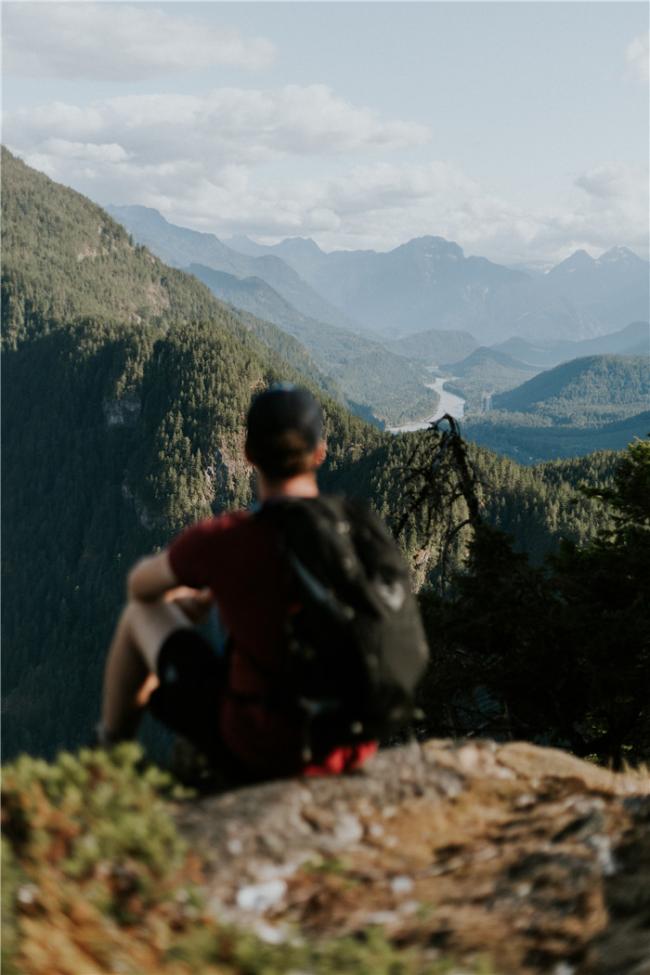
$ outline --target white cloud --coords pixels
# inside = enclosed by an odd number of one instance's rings
[[[389,249],[415,236],[435,234],[460,243],[467,253],[484,255],[504,263],[527,260],[555,261],[582,247],[596,254],[616,244],[625,244],[642,255],[648,256],[647,193],[647,171],[612,163],[584,173],[562,204],[552,208],[523,208],[508,201],[443,160],[426,165],[380,164],[353,167],[348,173],[323,180],[273,181],[257,180],[253,172],[241,186],[201,187],[169,204],[168,215],[171,220],[218,233],[245,232],[269,241],[287,235],[313,235],[326,250],[340,247]]]
[[[412,206],[419,206],[422,202],[436,200],[440,207],[446,207],[446,201],[475,194],[480,187],[450,164],[443,161],[435,161],[424,165],[397,165],[384,163],[354,167],[346,176],[331,180],[326,189],[327,205],[344,214],[353,214],[376,210],[401,209]]]
[[[27,76],[78,79],[133,81],[221,65],[256,69],[269,65],[274,57],[274,46],[265,38],[245,38],[233,29],[219,28],[188,16],[178,17],[148,4],[106,3],[28,3],[10,2],[4,4],[4,67],[7,72]]]
[[[332,246],[389,248],[416,236],[435,234],[458,242],[470,253],[490,254],[494,259],[513,260],[526,251],[539,226],[537,218],[515,207],[445,160],[422,165],[379,165],[354,168],[347,178],[338,177],[327,184],[322,195],[329,208],[341,217],[341,228],[335,236],[325,230],[320,239]]]
[[[626,61],[628,65],[628,72],[631,77],[637,80],[647,82],[650,80],[650,31],[639,35],[628,45],[626,52]]]
[[[42,152],[46,140],[92,141],[116,143],[125,147],[134,163],[143,166],[190,157],[208,168],[237,163],[254,164],[290,155],[330,154],[370,148],[391,149],[420,144],[428,140],[430,130],[416,123],[382,120],[370,109],[353,106],[322,85],[299,86],[290,85],[276,90],[221,88],[203,95],[132,95],[107,99],[82,108],[60,102],[8,113],[5,122],[6,138],[26,150]]]
[[[8,144],[33,166],[103,203],[138,203],[154,207],[174,222],[223,235],[242,231],[266,240],[292,234],[312,235],[326,248],[389,248],[417,235],[434,234],[458,241],[468,253],[482,254],[501,261],[559,259],[580,246],[595,253],[619,243],[648,255],[647,170],[608,161],[579,175],[557,206],[533,209],[515,205],[465,173],[450,161],[412,162],[361,162],[367,149],[384,157],[388,149],[426,141],[427,129],[404,121],[387,121],[334,95],[328,88],[316,85],[268,90],[219,89],[203,96],[131,96],[106,100],[81,108],[60,102],[7,115],[5,129]],[[307,169],[300,157],[310,159]]]
[[[609,162],[593,168],[582,174],[575,181],[576,186],[582,189],[591,197],[603,201],[627,199],[642,205],[643,197],[648,195],[647,171],[641,167],[635,167],[615,162]]]
[[[48,156],[53,155],[61,159],[70,160],[79,160],[84,162],[113,164],[124,162],[128,159],[128,154],[123,147],[115,143],[96,143],[72,142],[60,139],[49,139],[43,145],[44,155]]]
[[[648,216],[650,204],[649,172],[647,166],[634,166],[617,162],[608,162],[589,170],[576,179],[575,184],[581,192],[580,199],[576,201],[574,225],[577,232],[582,231],[582,239],[593,248],[606,248],[619,243],[623,243],[647,257],[649,229]]]

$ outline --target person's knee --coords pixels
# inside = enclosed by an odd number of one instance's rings
[[[141,614],[142,603],[138,603],[138,601],[129,599],[123,606],[119,619],[119,625],[126,628],[130,631],[134,630],[134,626]]]
[[[180,621],[177,613],[168,613],[168,605],[162,599],[150,602],[146,602],[135,599],[130,599],[125,604],[121,613],[120,622],[128,628],[131,633],[135,636],[152,627],[156,630],[160,624],[165,625],[171,618]]]
[[[160,600],[150,604],[135,600],[128,603],[124,612],[131,637],[152,672],[156,671],[159,652],[166,639],[176,630],[192,628],[192,625],[180,608],[172,603],[166,603]]]
[[[119,622],[120,624],[128,626],[131,620],[132,614],[133,616],[134,605],[132,600],[128,600],[122,608],[120,615]]]

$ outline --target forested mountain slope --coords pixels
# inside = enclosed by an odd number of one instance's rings
[[[134,236],[139,243],[151,248],[161,259],[188,270],[206,284],[215,296],[257,317],[273,323],[302,342],[324,372],[338,380],[352,408],[393,424],[432,414],[437,395],[425,386],[426,375],[419,365],[403,361],[377,343],[330,322],[349,324],[343,315],[331,307],[301,280],[294,270],[275,257],[249,258],[230,250],[213,235],[201,233],[170,224],[156,211],[143,207],[113,207],[110,211]]]
[[[494,406],[498,409],[522,412],[534,411],[553,418],[587,418],[591,416],[605,422],[634,415],[650,407],[650,356],[624,356],[604,355],[586,357],[570,361],[540,374],[514,389],[494,397]]]
[[[588,456],[597,451],[620,451],[636,438],[646,437],[650,432],[650,411],[646,411],[625,419],[599,425],[554,425],[543,416],[529,413],[511,413],[495,411],[466,419],[463,429],[467,438],[478,445],[512,459],[521,464],[532,465],[559,460]]]
[[[461,395],[466,400],[465,409],[466,413],[481,411],[483,394],[491,395],[520,385],[538,372],[538,367],[531,366],[497,349],[481,346],[460,361],[449,364],[447,368],[453,377],[447,384],[447,388]]]
[[[599,450],[621,450],[636,437],[645,437],[650,430],[650,356],[600,355],[575,359],[542,372],[513,389],[492,396],[492,409],[484,414],[475,413],[466,417],[464,428],[467,436],[473,441],[511,457],[521,463],[532,464],[547,460],[580,456]],[[480,403],[476,396],[469,399],[469,406],[478,411]],[[463,388],[463,381],[451,384]],[[480,395],[481,384],[475,392]]]
[[[5,153],[3,171],[4,270],[3,281],[4,575],[5,596],[4,691],[11,696],[5,712],[6,747],[52,748],[88,728],[96,707],[101,657],[115,611],[123,596],[124,567],[194,518],[251,499],[250,474],[242,458],[242,423],[252,392],[277,379],[305,379],[294,366],[310,365],[303,347],[275,327],[236,315],[192,277],[166,267],[143,248],[132,246],[125,231],[85,198],[55,184]],[[332,469],[357,443],[372,445],[381,435],[330,400],[326,400]],[[287,355],[282,359],[258,340],[253,328]],[[61,694],[63,713],[46,703]]]
[[[32,311],[38,310],[43,330],[48,331],[48,319],[60,322],[76,317],[97,316],[138,326],[144,323],[163,326],[167,321],[219,315],[220,311],[207,290],[185,276],[163,265],[144,249],[133,244],[127,233],[101,209],[76,192],[55,184],[45,176],[31,169],[2,149],[3,278],[8,306],[4,308],[5,344],[11,346],[32,335],[36,326]]]
[[[240,278],[202,265],[192,264],[186,269],[204,282],[217,297],[272,322],[299,340],[323,371],[334,378],[354,409],[364,404],[379,419],[394,425],[432,415],[437,403],[437,394],[425,385],[431,377],[422,365],[404,358],[370,338],[340,327],[316,320],[300,313],[260,278]]]
[[[335,388],[310,359],[303,346],[280,329],[249,316],[242,316],[214,298],[208,289],[192,277],[162,263],[143,247],[135,244],[126,231],[100,208],[81,194],[55,183],[2,148],[2,225],[3,347],[15,348],[21,341],[69,324],[73,320],[92,318],[105,322],[129,324],[134,332],[150,338],[165,331],[171,322],[211,321],[243,336],[245,332],[254,333],[267,346],[328,390]],[[252,345],[259,349],[251,335]]]
[[[228,247],[213,234],[200,232],[171,224],[156,209],[140,206],[112,206],[107,209],[115,219],[125,226],[138,242],[145,245],[166,262],[180,268],[186,268],[191,264],[199,264],[240,277],[258,277],[265,281],[304,315],[345,327],[353,324],[340,309],[334,307],[301,278],[297,272],[280,258],[273,255],[250,257],[241,254]]]
[[[293,341],[267,324],[257,327],[287,342],[289,364],[252,334],[256,324],[232,313],[193,278],[165,267],[90,202],[5,155],[3,174],[4,245],[3,316],[6,344],[3,359],[4,490],[4,641],[3,645],[4,739],[6,755],[22,749],[44,754],[86,741],[95,718],[105,647],[124,592],[124,574],[136,557],[161,545],[187,522],[230,506],[247,504],[252,496],[250,472],[242,457],[244,416],[253,393],[276,379],[301,379]],[[506,460],[475,450],[472,455],[489,521],[506,527],[539,559],[562,533],[583,539],[597,523],[594,503],[582,497],[574,507],[569,487],[546,490],[541,480]],[[428,434],[392,437],[359,420],[330,398],[324,398],[330,452],[322,484],[365,497],[395,525],[405,508],[405,477],[414,446],[428,451]],[[428,528],[416,512],[406,523],[403,542],[421,581],[435,571],[446,521]],[[453,553],[457,565],[465,546],[461,536]]]

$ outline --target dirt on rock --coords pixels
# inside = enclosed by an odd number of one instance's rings
[[[338,778],[316,778],[269,783],[178,805],[175,815],[182,832],[205,863],[205,884],[211,913],[220,920],[251,928],[270,942],[299,937],[312,939],[345,934],[362,937],[372,925],[379,925],[392,942],[473,963],[484,957],[498,975],[573,975],[650,975],[650,776],[642,773],[615,774],[562,752],[521,743],[431,741],[382,751],[359,773]]]

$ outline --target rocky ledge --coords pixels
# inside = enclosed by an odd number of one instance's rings
[[[179,828],[205,863],[205,886],[210,912],[215,918],[250,928],[267,941],[367,934],[369,926],[378,925],[393,943],[423,950],[432,957],[450,956],[473,965],[482,958],[497,975],[536,973],[626,975],[650,975],[650,776],[643,773],[615,774],[559,751],[518,743],[430,741],[380,752],[360,773],[344,777],[275,782],[177,805],[175,815]]]

